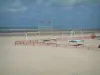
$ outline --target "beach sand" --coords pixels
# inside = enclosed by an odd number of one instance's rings
[[[26,38],[23,36],[1,36],[0,39],[0,75],[100,75],[100,49],[97,48],[100,43],[100,40],[94,39],[86,39],[84,42],[85,45],[87,46],[91,46],[89,50],[86,48],[88,47],[84,48],[85,47],[79,48],[64,47],[46,46],[30,46],[32,45],[26,46],[15,46],[15,41],[18,40],[22,40]],[[50,38],[50,36],[28,36],[28,40],[48,38]],[[68,41],[65,41],[63,42],[67,44]],[[55,36],[52,38],[56,38],[56,36]],[[96,47],[91,47],[94,46]],[[57,37],[59,37],[58,35]]]

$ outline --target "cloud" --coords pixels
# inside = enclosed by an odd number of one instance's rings
[[[39,3],[40,4],[46,2],[51,2],[51,4],[66,5],[73,5],[79,3],[85,2],[92,3],[98,3],[99,2],[100,4],[100,0],[36,0],[38,4]]]
[[[81,1],[82,0],[57,0],[59,1],[55,0],[57,2],[63,4],[74,4]]]
[[[21,1],[22,0],[14,0],[16,1],[11,1],[10,3],[10,1],[5,3],[2,7],[3,10],[12,12],[25,11],[29,8],[28,7],[24,5]]]
[[[27,9],[27,7],[25,6],[18,8],[5,8],[6,11],[16,12],[21,11],[26,11]]]
[[[19,7],[18,8],[16,7],[6,8],[3,10],[7,11],[14,12],[22,11],[26,11],[28,9],[27,6],[23,6]]]
[[[28,6],[35,5],[38,6],[38,5],[51,5],[51,6],[54,5],[55,6],[55,5],[74,5],[79,3],[82,3],[82,2],[89,2],[89,3],[99,3],[100,2],[100,0],[0,0],[0,4],[2,1],[5,1],[2,3],[1,9],[5,11],[10,11],[10,12],[19,12],[19,11],[26,11],[28,9]],[[4,4],[3,4],[4,3]]]

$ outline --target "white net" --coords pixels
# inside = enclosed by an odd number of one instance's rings
[[[38,24],[38,31],[39,35],[48,35],[49,33],[49,35],[53,34],[53,26],[51,25],[51,21],[40,21]]]
[[[66,39],[65,38],[70,40],[73,39],[84,39],[84,35],[82,30],[77,30],[79,29],[75,30],[67,31],[62,32],[62,39]]]

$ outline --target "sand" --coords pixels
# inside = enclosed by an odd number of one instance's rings
[[[91,48],[89,51],[87,48],[78,48],[64,47],[46,46],[30,46],[32,45],[26,46],[15,46],[15,44],[14,44],[16,40],[22,40],[26,38],[22,36],[3,36],[1,37],[0,38],[0,75],[100,75],[100,49],[97,50],[96,47],[100,44],[100,40],[94,39],[85,40],[84,44],[86,44],[86,46],[96,46]],[[51,37],[49,36],[28,36],[28,39],[41,39]],[[53,38],[57,37],[59,36],[55,36]],[[68,43],[66,42],[61,42],[64,43]]]

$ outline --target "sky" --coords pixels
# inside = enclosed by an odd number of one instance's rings
[[[81,28],[86,29],[100,28],[100,0],[0,0],[0,28],[5,27],[17,28],[16,27],[36,28],[39,26],[37,25],[42,25],[47,26],[51,25],[55,28],[64,28],[68,29],[73,28]],[[42,23],[39,21],[44,21],[44,23],[40,24]],[[49,21],[50,21],[50,23],[46,23]]]

